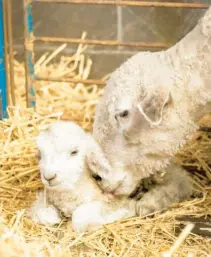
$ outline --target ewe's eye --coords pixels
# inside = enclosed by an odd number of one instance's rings
[[[103,179],[98,175],[96,174],[92,174],[92,177],[97,181],[101,181]]]
[[[75,150],[70,152],[70,156],[74,156],[78,154],[78,150]]]
[[[123,118],[127,117],[129,115],[129,111],[127,110],[126,110],[119,114],[120,117]]]

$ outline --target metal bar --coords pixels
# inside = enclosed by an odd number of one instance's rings
[[[79,39],[65,38],[47,37],[35,37],[35,40],[38,41],[42,42],[59,43],[68,43],[79,44],[96,45],[115,46],[137,47],[142,48],[160,48],[162,49],[170,47],[170,45],[162,43],[156,43],[134,42],[130,42],[126,43],[117,41],[101,40]]]
[[[101,1],[97,0],[34,0],[34,2],[47,3],[62,3],[81,4],[86,4],[105,5],[112,5],[127,6],[131,6],[150,7],[160,7],[179,8],[197,8],[204,9],[209,7],[209,5],[208,4],[194,3],[185,3],[179,2],[175,3],[171,2],[162,2],[148,1],[150,2],[144,1],[119,1],[105,0]]]
[[[2,119],[7,117],[7,84],[6,77],[5,62],[4,43],[4,29],[3,10],[3,0],[0,0],[0,118]]]
[[[12,2],[11,0],[7,0],[7,12],[8,26],[7,31],[8,29],[8,33],[9,51],[9,62],[10,80],[10,85],[11,93],[12,103],[14,106],[16,102],[15,97],[15,86],[14,75],[14,71],[13,54],[14,54],[13,49],[13,43],[12,26]]]
[[[26,95],[27,107],[35,107],[36,104],[35,99],[35,90],[33,86],[34,70],[34,42],[33,27],[32,6],[32,1],[28,0],[23,0],[24,20],[24,40],[25,60],[25,68],[26,88]]]
[[[122,8],[124,7],[118,6],[116,7],[117,15],[117,41],[122,42],[124,41],[123,36],[123,13]],[[119,0],[115,0],[117,1]]]
[[[34,80],[41,81],[47,81],[62,82],[79,83],[81,83],[91,85],[95,84],[101,86],[103,86],[107,83],[101,80],[93,80],[89,79],[89,80],[80,79],[64,78],[58,78],[42,77],[36,76],[35,75]]]
[[[8,40],[8,29],[7,20],[8,22],[7,15],[7,9],[6,11],[7,0],[3,0],[3,11],[4,29],[4,42],[5,64],[6,75],[7,87],[7,103],[9,106],[12,102],[11,96],[10,92],[11,92],[10,86],[10,82],[9,69],[9,62],[8,49],[9,45]]]

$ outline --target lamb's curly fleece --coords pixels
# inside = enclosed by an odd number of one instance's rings
[[[39,193],[37,200],[28,211],[28,215],[36,222],[47,225],[54,225],[61,221],[60,211],[67,217],[72,217],[72,221],[73,229],[78,232],[92,231],[108,223],[116,221],[122,218],[130,217],[135,215],[135,200],[123,198],[115,198],[111,199],[98,187],[87,166],[87,159],[90,164],[94,164],[97,159],[99,165],[92,168],[103,169],[105,173],[110,168],[104,158],[100,148],[93,138],[80,127],[72,122],[67,122],[62,121],[51,124],[48,130],[40,133],[37,139],[37,143],[40,154],[40,159],[39,164],[42,182],[46,187],[47,206],[44,201],[44,192]],[[52,178],[50,182],[45,179]]]
[[[93,136],[100,145],[112,167],[109,175],[99,174],[104,178],[99,184],[105,190],[119,194],[129,195],[141,180],[151,175],[161,179],[161,184],[149,192],[140,202],[140,213],[150,213],[150,208],[143,210],[142,206],[151,201],[155,205],[152,209],[157,210],[168,206],[174,202],[181,201],[191,194],[191,183],[184,170],[174,163],[174,157],[177,152],[192,136],[198,128],[197,121],[205,114],[211,111],[211,6],[194,29],[179,42],[168,50],[153,53],[149,52],[141,52],[132,57],[120,66],[111,76],[108,82],[104,93],[97,107],[94,124]],[[129,111],[129,116],[122,118],[117,114],[125,110]],[[174,190],[174,195],[169,202],[164,199],[169,198],[168,193]]]

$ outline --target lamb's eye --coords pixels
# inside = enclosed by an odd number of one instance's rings
[[[70,156],[74,156],[78,154],[78,150],[75,150],[70,152]]]
[[[120,117],[123,118],[127,117],[129,115],[129,111],[127,110],[126,110],[119,114]]]
[[[101,181],[103,179],[98,175],[96,174],[92,174],[92,177],[97,181]]]

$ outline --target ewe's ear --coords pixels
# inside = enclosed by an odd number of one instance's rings
[[[143,116],[146,121],[152,125],[159,125],[162,120],[163,116],[163,111],[166,105],[170,103],[172,101],[171,94],[169,88],[161,87],[160,89],[154,92],[151,92],[147,95],[145,97],[137,106],[139,110]]]

